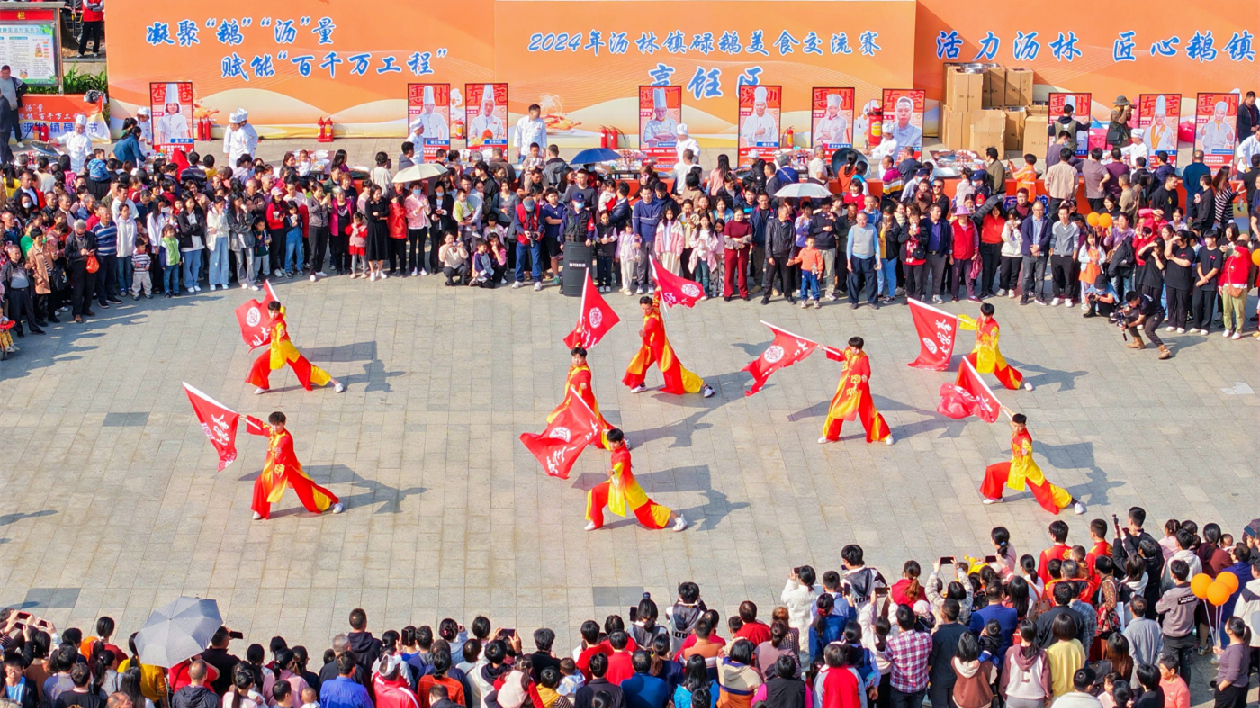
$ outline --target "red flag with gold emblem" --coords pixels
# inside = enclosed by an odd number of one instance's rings
[[[241,304],[235,311],[243,340],[251,349],[268,345],[271,341],[270,328],[264,305],[252,299]]]
[[[941,398],[937,411],[948,418],[961,419],[973,414],[989,423],[995,422],[1002,407],[991,390],[979,375],[968,359],[963,359],[957,382],[942,384],[940,391]]]
[[[600,433],[597,416],[575,390],[570,398],[571,404],[562,409],[552,420],[541,435],[529,433],[520,434],[519,439],[541,464],[546,474],[567,480],[572,467],[584,449],[593,442]]]
[[[650,263],[654,272],[652,277],[662,303],[671,307],[679,305],[690,308],[696,304],[705,293],[698,283],[686,279],[672,273],[660,265],[654,257]]]
[[[237,459],[236,437],[240,415],[188,384],[184,383],[185,390],[204,432],[219,455],[218,471],[220,471]]]
[[[774,341],[754,360],[742,369],[753,377],[753,384],[750,390],[745,393],[747,397],[759,392],[765,384],[770,374],[778,370],[795,364],[812,354],[817,345],[815,342],[778,328],[768,323],[761,321],[774,335]]]
[[[619,321],[617,314],[600,295],[591,278],[589,269],[587,269],[587,276],[582,295],[579,318],[574,328],[563,340],[566,346],[571,348],[579,346],[589,349],[596,345]]]
[[[948,369],[958,329],[958,317],[952,314],[910,298],[908,303],[921,348],[920,354],[909,366],[940,371]]]

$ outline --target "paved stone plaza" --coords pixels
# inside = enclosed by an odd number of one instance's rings
[[[347,393],[301,391],[290,371],[276,372],[272,393],[258,397],[243,381],[253,356],[241,342],[232,310],[251,294],[236,290],[117,305],[81,326],[62,324],[47,337],[17,340],[23,351],[0,365],[0,427],[5,433],[0,510],[0,605],[26,604],[64,627],[111,614],[124,636],[139,627],[151,610],[181,594],[218,598],[227,624],[262,643],[277,632],[320,651],[356,605],[367,608],[372,630],[487,614],[499,626],[552,626],[568,648],[581,621],[627,608],[647,589],[665,606],[680,580],[697,580],[705,600],[727,615],[749,597],[768,614],[792,565],[838,568],[841,545],[855,541],[892,578],[904,559],[987,553],[990,527],[1009,526],[1017,553],[1036,553],[1048,544],[1044,527],[1053,519],[1024,494],[984,507],[977,490],[985,464],[1008,458],[1008,425],[946,419],[935,412],[939,386],[953,375],[908,368],[918,348],[906,306],[851,311],[845,302],[815,310],[714,300],[669,315],[666,328],[682,362],[719,389],[716,397],[631,394],[619,380],[638,340],[638,298],[610,294],[623,322],[591,354],[595,390],[606,418],[629,434],[638,479],[657,502],[683,511],[694,526],[681,534],[640,529],[631,519],[585,534],[585,491],[602,480],[608,453],[588,449],[568,481],[549,478],[515,438],[539,430],[561,396],[569,359],[561,340],[572,326],[579,301],[547,291],[447,288],[432,276],[371,283],[344,277],[278,284],[295,342],[304,354],[349,385]],[[1086,521],[1142,504],[1155,535],[1169,516],[1218,523],[1235,535],[1257,513],[1255,485],[1260,378],[1256,341],[1167,334],[1176,356],[1170,362],[1124,348],[1118,331],[1075,310],[996,300],[1003,352],[1037,390],[996,393],[1005,405],[1029,414],[1037,459],[1049,477],[1091,506],[1084,519],[1066,513],[1073,543],[1087,543]],[[304,468],[346,502],[345,515],[312,517],[289,491],[266,523],[250,521],[251,485],[263,462],[265,441],[240,433],[240,460],[222,472],[181,388],[186,381],[244,414],[285,410]],[[865,444],[859,424],[848,424],[841,445],[815,444],[841,368],[821,354],[773,376],[763,392],[745,399],[749,376],[740,371],[771,339],[759,319],[838,347],[854,334],[866,337],[873,370],[872,391],[897,440],[895,447]]]

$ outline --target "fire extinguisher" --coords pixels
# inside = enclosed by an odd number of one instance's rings
[[[780,144],[782,148],[791,149],[794,144],[794,126],[789,126],[783,133]]]
[[[600,125],[600,148],[609,148],[608,142],[609,142],[608,130],[607,126]]]
[[[883,114],[882,105],[873,100],[868,106],[866,111],[867,115],[867,148],[870,149],[879,145],[882,141],[882,130]]]
[[[49,141],[50,137],[50,131],[49,127],[47,123],[42,123],[38,125],[39,133],[39,139],[45,142]]]
[[[608,134],[608,148],[615,150],[619,149],[619,131],[614,127],[607,128]]]

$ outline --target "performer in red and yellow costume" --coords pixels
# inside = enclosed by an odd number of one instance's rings
[[[967,357],[979,374],[992,373],[1008,390],[1017,390],[1022,386],[1027,390],[1033,390],[1031,383],[1023,383],[1022,376],[1017,370],[1007,364],[998,346],[999,332],[1000,328],[993,316],[994,308],[992,303],[981,303],[979,319],[975,320],[959,314],[959,328],[977,331],[975,348]]]
[[[320,386],[332,383],[337,392],[343,392],[346,388],[322,369],[311,364],[293,345],[288,334],[283,308],[278,301],[270,301],[268,305],[268,313],[271,318],[269,350],[258,357],[255,361],[246,382],[257,386],[255,393],[260,394],[269,391],[269,373],[283,367],[287,364],[292,368],[303,388],[310,392],[312,384]]]
[[[582,399],[591,409],[596,416],[601,434],[613,427],[605,420],[600,412],[598,402],[594,395],[591,383],[591,372],[586,360],[587,350],[581,346],[572,348],[571,353],[571,365],[565,385],[565,397],[553,412],[547,416],[546,422],[550,424],[558,415],[572,404],[575,394]],[[602,436],[591,443],[603,449]]]
[[[292,434],[285,428],[286,416],[278,410],[268,417],[269,425],[249,416],[246,430],[251,434],[268,438],[269,445],[263,470],[255,482],[251,507],[256,520],[269,518],[270,505],[280,500],[287,486],[293,488],[302,504],[309,512],[322,513],[331,507],[334,514],[344,512],[344,507],[333,493],[312,481],[304,472],[294,453]]]
[[[893,439],[886,421],[876,409],[869,390],[870,369],[868,357],[863,350],[864,340],[860,337],[851,337],[847,348],[842,353],[844,358],[841,378],[824,424],[823,435],[817,442],[823,444],[839,440],[843,421],[859,419],[867,432],[867,443],[882,441],[889,445],[893,445]]]
[[[682,515],[658,504],[649,498],[635,479],[632,469],[631,455],[625,444],[623,432],[617,428],[611,428],[602,435],[606,447],[612,451],[611,468],[607,471],[609,479],[588,492],[587,515],[589,522],[585,529],[589,531],[603,527],[603,510],[606,505],[613,514],[625,517],[628,508],[643,526],[652,529],[664,529],[674,518],[673,531],[682,531],[689,524]]]
[[[659,367],[664,380],[663,392],[674,394],[702,392],[705,398],[713,396],[715,391],[699,377],[684,368],[677,359],[667,339],[659,306],[658,295],[640,297],[641,308],[644,314],[644,324],[640,332],[642,344],[630,363],[622,382],[635,393],[647,391],[644,381],[647,372],[654,363]]]
[[[1047,481],[1034,459],[1031,436],[1027,429],[1027,419],[1024,414],[1018,413],[1011,416],[1012,437],[1011,441],[1012,461],[989,465],[985,471],[985,477],[980,490],[986,504],[1001,503],[1004,485],[1015,491],[1024,491],[1026,485],[1042,508],[1054,514],[1072,505],[1076,514],[1085,514],[1086,506],[1072,497],[1069,492]]]

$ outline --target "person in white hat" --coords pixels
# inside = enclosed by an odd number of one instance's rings
[[[892,140],[897,148],[910,148],[917,152],[922,149],[922,130],[912,123],[914,104],[912,99],[907,96],[900,96],[894,104],[894,123],[891,133]]]
[[[658,87],[653,89],[653,99],[652,118],[644,124],[642,139],[645,147],[667,147],[675,143],[678,138],[678,122],[668,115],[668,106],[664,88]]]
[[[58,140],[65,148],[70,158],[72,171],[79,174],[83,169],[87,159],[93,155],[93,146],[91,137],[86,132],[87,121],[85,114],[75,114],[74,131],[62,135]]]
[[[1152,121],[1146,133],[1145,142],[1150,152],[1155,152],[1160,150],[1175,151],[1177,147],[1177,127],[1175,117],[1173,121],[1168,120],[1165,96],[1159,94],[1156,98]]]
[[[1203,150],[1207,151],[1218,150],[1216,151],[1226,150],[1233,152],[1235,145],[1235,128],[1225,121],[1228,106],[1225,101],[1220,101],[1215,105],[1213,117],[1198,128],[1198,136]]]
[[[677,128],[678,138],[676,144],[676,148],[679,163],[683,162],[683,155],[687,150],[691,150],[696,164],[700,162],[700,147],[697,141],[689,135],[689,126],[685,123],[678,123]]]
[[[423,88],[423,106],[422,110],[413,123],[413,131],[418,131],[426,141],[445,141],[449,139],[449,130],[446,119],[441,113],[436,112],[436,100],[434,86],[428,85]],[[424,145],[423,141],[417,145]]]
[[[840,115],[841,105],[841,95],[832,93],[827,95],[826,113],[818,122],[814,128],[813,140],[815,144],[834,149],[844,145],[851,145],[851,138],[849,121],[844,117]]]
[[[1121,149],[1124,160],[1131,170],[1138,168],[1137,159],[1142,158],[1149,162],[1150,151],[1145,141],[1144,143],[1146,131],[1136,128],[1131,130],[1130,135],[1130,145]]]
[[[137,111],[136,120],[137,127],[141,129],[140,142],[141,153],[145,158],[149,157],[152,151],[153,129],[153,124],[151,120],[151,113],[149,107],[145,106],[140,106]]]
[[[223,152],[228,155],[228,166],[234,168],[241,157],[246,156],[253,157],[256,151],[258,138],[256,131],[248,122],[248,112],[244,109],[238,108],[238,110],[229,114],[229,124],[223,139]]]
[[[745,147],[766,146],[774,146],[778,140],[778,131],[776,121],[772,115],[767,112],[768,91],[764,86],[758,86],[754,91],[754,98],[753,113],[747,117],[742,125],[740,133],[740,144]]]
[[[155,121],[154,130],[158,144],[164,144],[180,142],[186,142],[191,140],[188,123],[183,113],[179,98],[178,83],[168,83],[166,87],[164,113]]]
[[[480,144],[486,140],[501,141],[505,139],[505,127],[501,119],[495,115],[495,100],[494,85],[487,84],[483,86],[480,107],[478,114],[470,123],[468,138],[469,144]],[[490,132],[490,138],[485,137],[486,132]]]

